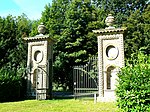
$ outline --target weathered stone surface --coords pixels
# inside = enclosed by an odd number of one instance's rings
[[[98,54],[99,78],[99,95],[97,99],[99,101],[115,101],[116,97],[115,96],[115,90],[117,82],[116,79],[118,78],[116,74],[119,72],[120,68],[122,68],[124,65],[124,50],[123,35],[126,28],[105,28],[107,29],[93,30],[93,32],[97,35],[98,45]],[[110,26],[113,24],[111,23],[110,22],[108,26]],[[114,21],[112,20],[111,20],[112,22]],[[112,17],[111,19],[113,19]]]
[[[38,36],[25,38],[23,39],[28,42],[28,51],[27,68],[27,88],[27,96],[30,97],[35,97],[36,95],[36,99],[47,99],[47,97],[51,97],[50,94],[50,89],[52,85],[52,74],[53,70],[52,69],[53,51],[53,44],[55,41],[55,40],[51,38],[47,35],[36,35]]]

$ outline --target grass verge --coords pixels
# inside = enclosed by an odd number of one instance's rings
[[[95,104],[94,103],[92,100],[80,100],[68,99],[65,99],[61,100],[44,100],[40,101],[34,100],[28,100],[17,102],[0,103],[0,112],[116,112],[118,110],[117,107],[114,102],[109,102],[101,103],[99,102]]]

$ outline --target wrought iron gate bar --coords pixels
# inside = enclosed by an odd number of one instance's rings
[[[98,69],[97,62],[98,60],[96,55],[95,57],[93,57],[89,58],[89,60],[87,64],[78,66],[74,66],[73,70],[73,74],[74,88],[74,95],[75,97],[80,95],[83,96],[83,93],[85,96],[85,92],[87,95],[87,93],[91,94],[92,93],[94,94],[97,90],[98,92]]]
[[[98,88],[74,88],[74,90],[86,90],[90,91],[91,90],[98,91]]]

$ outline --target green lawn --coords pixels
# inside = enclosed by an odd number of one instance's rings
[[[45,100],[41,101],[33,100],[28,100],[16,102],[0,103],[0,112],[115,112],[117,111],[117,107],[116,107],[115,103],[98,103],[94,104],[93,100],[80,100],[68,99],[65,99],[61,100]]]

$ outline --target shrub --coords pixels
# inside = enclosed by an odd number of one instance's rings
[[[117,101],[118,107],[125,111],[130,112],[145,112],[150,111],[150,56],[147,56],[139,52],[137,62],[135,59],[131,59],[129,62],[131,63],[132,61],[132,64],[127,63],[126,67],[124,67],[120,73],[118,75],[119,79],[118,80],[117,90],[116,88]]]
[[[6,72],[2,70],[0,70],[0,102],[11,101],[15,101],[20,99],[21,97],[20,91],[22,84],[22,78],[18,76],[15,75],[13,71]]]

